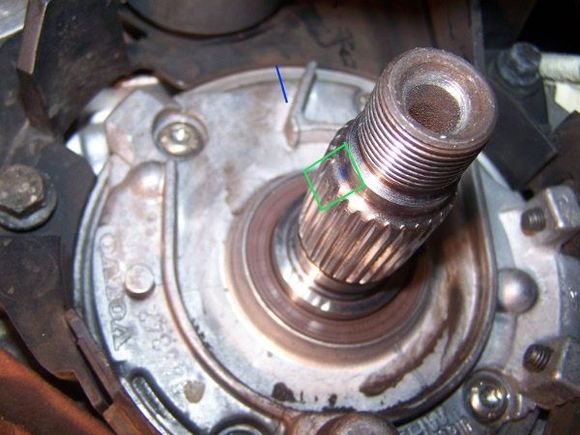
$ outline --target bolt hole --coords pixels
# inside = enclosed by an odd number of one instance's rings
[[[448,134],[454,131],[458,126],[461,116],[461,112],[460,107],[456,99],[442,87],[431,84],[422,84],[413,87],[407,92],[405,104],[410,117],[423,126],[431,131],[440,135]]]

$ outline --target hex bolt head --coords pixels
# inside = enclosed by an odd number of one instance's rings
[[[523,358],[523,365],[528,371],[535,372],[540,372],[544,370],[549,362],[552,355],[553,351],[550,347],[544,345],[538,344],[533,344],[527,348]]]
[[[32,167],[20,164],[16,164],[7,167],[0,172],[0,225],[7,229],[15,231],[23,231],[32,229],[45,223],[51,216],[56,207],[57,201],[57,193],[47,175]]]
[[[505,413],[508,407],[509,399],[509,394],[507,389],[499,377],[488,373],[478,373],[466,384],[465,391],[465,399],[467,407],[477,420],[482,422],[489,423],[499,420]]]
[[[541,58],[541,52],[534,45],[523,42],[514,44],[509,50],[502,51],[498,58],[498,70],[501,78],[509,85],[515,87],[529,87],[534,85],[540,81],[540,74],[539,69]]]
[[[5,212],[15,217],[21,217],[30,214],[39,208],[42,204],[45,198],[45,184],[42,176],[36,169],[29,166],[19,164],[15,164],[7,168],[0,173],[0,209]]]
[[[153,273],[147,266],[141,264],[137,264],[129,267],[125,275],[125,288],[128,294],[133,297],[138,299],[146,297],[155,287],[155,279]]]
[[[522,231],[526,234],[529,235],[540,232],[546,228],[546,218],[544,210],[538,207],[537,207],[527,210],[522,214],[520,223]]]
[[[191,154],[199,150],[201,146],[201,138],[192,125],[181,122],[176,122],[168,125],[162,129],[158,137],[158,143],[160,147],[170,154],[176,156],[183,156]]]
[[[192,157],[201,151],[207,141],[207,134],[206,129],[202,122],[194,116],[190,114],[181,112],[175,109],[166,109],[158,114],[154,123],[153,134],[157,146],[165,153],[173,157],[180,158]]]

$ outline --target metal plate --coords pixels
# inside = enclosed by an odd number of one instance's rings
[[[438,266],[428,308],[400,344],[384,344],[368,358],[352,362],[340,352],[331,352],[325,361],[308,359],[271,338],[269,330],[259,329],[239,304],[227,272],[226,243],[232,222],[246,209],[253,195],[277,177],[298,171],[321,156],[336,130],[358,113],[361,95],[370,91],[373,83],[350,75],[314,69],[312,80],[302,80],[303,68],[282,69],[290,100],[305,92],[304,102],[298,106],[284,103],[273,68],[223,78],[172,99],[157,92],[134,91],[114,110],[105,125],[111,155],[87,209],[76,262],[77,306],[82,307],[93,333],[98,335],[125,387],[143,412],[162,430],[174,432],[189,430],[208,431],[234,418],[250,418],[272,431],[296,417],[298,411],[382,410],[399,417],[413,415],[447,393],[474,364],[487,335],[494,294],[493,272],[482,223],[470,218],[483,212],[477,202],[477,173],[468,176],[456,212],[434,240],[437,265],[450,260],[452,273]],[[173,159],[157,148],[152,134],[159,113],[169,108],[196,119],[209,134],[202,152],[189,159]],[[147,275],[142,282],[154,282],[153,288],[143,292],[128,291],[126,275],[136,267]],[[300,113],[297,128],[308,135],[290,134],[285,128],[297,109]],[[421,353],[415,354],[413,348],[422,340]]]

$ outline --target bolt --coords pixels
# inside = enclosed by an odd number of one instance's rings
[[[19,231],[24,231],[40,226],[49,219],[56,207],[57,201],[57,194],[48,177],[34,168],[25,165],[15,164],[4,169],[0,174],[0,225],[10,230]]]
[[[509,393],[499,377],[490,373],[477,373],[466,385],[466,396],[465,398],[467,406],[477,420],[488,423],[501,419],[507,409],[509,400]]]
[[[176,121],[165,125],[159,132],[157,138],[158,146],[170,155],[178,157],[183,157],[192,155],[200,151],[203,147],[203,141],[202,136],[198,130],[192,124],[182,121]]]
[[[502,311],[520,314],[529,310],[534,304],[537,298],[538,290],[536,283],[528,274],[518,269],[505,268],[499,271],[498,302],[499,307]]]
[[[544,345],[538,344],[533,344],[527,348],[523,358],[523,366],[528,370],[532,372],[540,372],[544,370],[549,362],[552,355],[553,351],[550,347]]]
[[[152,271],[146,266],[141,264],[131,265],[127,271],[125,277],[125,289],[130,296],[137,298],[142,298],[149,294],[155,288],[155,280]]]
[[[530,235],[539,232],[545,229],[546,225],[546,218],[544,210],[538,207],[537,207],[527,210],[522,214],[520,223],[523,233]]]
[[[497,63],[499,74],[504,81],[511,86],[524,88],[532,86],[540,80],[539,65],[540,67],[541,54],[537,47],[528,43],[516,43],[508,50],[502,51],[498,57]]]
[[[45,198],[45,184],[42,175],[34,168],[23,165],[18,164],[7,167],[0,175],[0,210],[15,217],[22,217],[32,213],[40,208]]]

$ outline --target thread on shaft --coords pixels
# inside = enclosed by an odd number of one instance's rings
[[[384,70],[364,110],[355,122],[356,133],[363,157],[374,173],[392,187],[405,192],[420,193],[436,192],[456,183],[461,175],[485,144],[493,127],[495,116],[495,111],[492,94],[487,84],[468,63],[453,55],[439,50],[427,49],[415,49],[398,58]]]

